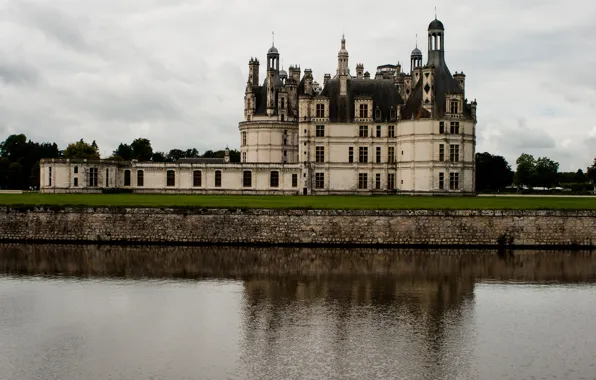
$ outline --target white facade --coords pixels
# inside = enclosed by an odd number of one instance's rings
[[[264,83],[259,82],[259,60],[251,58],[244,102],[245,119],[239,123],[241,162],[190,160],[171,163],[64,160],[41,160],[41,191],[46,192],[99,192],[107,188],[130,189],[135,192],[299,194],[363,194],[384,193],[461,195],[475,193],[475,152],[476,102],[468,103],[465,97],[465,74],[459,73],[451,74],[444,60],[444,29],[441,21],[435,20],[429,25],[429,48],[427,65],[422,66],[422,53],[417,48],[412,52],[410,74],[402,73],[400,64],[379,66],[374,80],[361,64],[356,65],[356,77],[351,77],[345,39],[342,38],[335,75],[326,74],[321,88],[314,82],[311,70],[306,69],[302,78],[299,67],[289,67],[289,74],[279,67],[279,51],[271,46],[267,55],[267,68]]]

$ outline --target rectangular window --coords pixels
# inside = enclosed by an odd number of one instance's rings
[[[325,135],[325,126],[323,125],[316,125],[316,137],[324,137]]]
[[[379,173],[378,172],[375,176],[375,188],[376,190],[380,190],[381,188],[381,174]]]
[[[451,100],[450,102],[450,106],[451,114],[458,114],[459,112],[459,101],[455,100]]]
[[[376,137],[379,138],[381,137],[382,128],[379,124],[376,128]]]
[[[459,122],[450,122],[450,133],[453,134],[459,134]]]
[[[440,144],[439,147],[439,161],[444,161],[445,152],[444,148],[444,144]]]
[[[283,96],[281,99],[281,108],[284,109],[285,107],[285,99]]]
[[[52,169],[50,166],[48,169],[48,185],[51,186],[52,186]]]
[[[445,132],[445,125],[443,121],[442,120],[439,124],[439,132],[440,134],[444,134]]]
[[[197,170],[193,171],[193,186],[196,187],[201,187],[202,185],[202,173],[200,170]]]
[[[439,174],[439,189],[442,190],[444,189],[444,173],[442,172],[440,173]]]
[[[395,137],[395,126],[391,125],[392,126],[388,126],[388,137],[392,138]]]
[[[246,156],[247,156],[246,152],[243,152],[242,155],[242,162],[246,162]]]
[[[349,147],[349,154],[348,161],[349,163],[353,163],[354,161],[354,149],[353,147]]]
[[[368,179],[368,174],[366,173],[359,173],[358,189],[367,189]]]
[[[459,162],[459,145],[450,145],[450,161],[453,162]]]
[[[78,178],[75,177],[74,180],[74,186],[77,187],[78,187]]]
[[[252,172],[250,171],[244,171],[243,174],[243,181],[242,183],[243,187],[252,187]]]
[[[74,169],[74,174],[78,174],[78,166],[75,166]]]
[[[144,171],[142,170],[138,170],[137,173],[137,186],[139,187],[143,187],[144,185]]]
[[[368,118],[368,105],[366,104],[360,104],[359,109],[359,117],[362,118]]]
[[[388,147],[388,163],[394,163],[395,161],[395,148],[393,147]]]
[[[92,187],[97,187],[98,185],[98,169],[96,168],[89,168],[89,186]]]
[[[359,129],[359,137],[368,137],[368,126],[360,126]]]
[[[316,104],[316,118],[324,118],[325,116],[325,105],[323,104]]]
[[[272,171],[270,174],[270,187],[279,187],[279,172],[277,171]]]
[[[359,163],[368,163],[368,147],[359,147]]]
[[[294,188],[298,186],[298,175],[296,174],[292,174],[292,187],[294,187]]]
[[[395,174],[393,173],[389,173],[387,177],[387,189],[390,190],[394,190],[395,188]]]
[[[285,121],[285,115],[283,114],[281,114],[280,118],[281,116],[281,120],[282,122]]]
[[[167,170],[167,185],[168,187],[172,187],[175,186],[175,171],[173,170]]]
[[[381,163],[381,147],[376,147],[376,153],[375,162],[377,163]]]
[[[222,173],[220,170],[216,170],[215,172],[214,185],[216,187],[221,187],[222,185]]]
[[[242,139],[241,144],[242,146],[246,146],[247,144],[247,132],[242,132]]]
[[[459,173],[450,173],[450,190],[458,190],[459,188]]]
[[[105,187],[109,187],[109,169],[106,169],[105,182]]]
[[[125,170],[124,173],[124,186],[131,186],[131,171],[129,170]]]
[[[324,173],[315,173],[315,188],[318,189],[324,189]]]
[[[325,151],[324,147],[320,146],[317,146],[316,149],[316,162],[319,163],[323,163],[325,160]]]

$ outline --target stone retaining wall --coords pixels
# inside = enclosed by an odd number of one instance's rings
[[[66,207],[44,208],[21,207],[17,208],[0,208],[0,241],[141,243],[154,244],[237,244],[308,245],[431,246],[492,246],[501,245],[524,246],[571,246],[594,247],[596,243],[596,211],[544,211],[466,210],[449,211],[439,210],[362,210],[269,210],[247,209],[179,209],[139,208],[72,208]]]

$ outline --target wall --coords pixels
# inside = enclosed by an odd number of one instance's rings
[[[596,211],[449,211],[401,210],[392,211],[288,210],[187,209],[115,208],[0,208],[0,241],[77,241],[171,243],[262,244],[367,245],[427,245],[494,246],[499,243],[526,246],[565,246],[569,245],[596,246]]]

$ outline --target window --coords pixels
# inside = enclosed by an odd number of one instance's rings
[[[247,132],[242,132],[242,140],[241,142],[242,146],[246,146],[247,144]]]
[[[381,147],[376,147],[376,155],[375,162],[377,163],[381,163]]]
[[[138,170],[137,173],[137,186],[139,187],[143,187],[144,185],[144,171],[142,170]]]
[[[368,137],[368,126],[360,126],[359,129],[359,137]]]
[[[382,127],[379,124],[376,128],[376,137],[380,138],[381,136]]]
[[[92,187],[97,187],[98,185],[98,169],[96,168],[89,168],[89,186]],[[106,176],[106,184],[107,182],[107,174]],[[106,175],[108,172],[106,168],[106,170]]]
[[[78,187],[78,178],[75,177],[74,180],[74,186],[77,187]]]
[[[381,118],[381,111],[378,107],[375,111],[375,120],[380,120]]]
[[[324,147],[320,146],[317,146],[316,149],[316,162],[319,163],[323,163],[325,159],[325,154]]]
[[[315,173],[315,188],[318,189],[324,189],[324,173]]]
[[[439,147],[439,161],[444,161],[444,154],[445,156],[444,148],[444,144],[440,144]]]
[[[367,173],[359,173],[358,189],[367,189],[368,176]]]
[[[459,162],[459,145],[450,145],[450,161],[453,162]]]
[[[167,170],[167,186],[175,186],[175,171],[173,170]]]
[[[252,172],[250,171],[244,171],[243,173],[242,182],[242,186],[245,187],[252,187]]]
[[[125,170],[124,173],[124,186],[131,186],[131,171],[129,170]]]
[[[394,163],[395,161],[395,148],[393,147],[388,147],[388,163]]]
[[[325,135],[325,126],[323,125],[316,125],[316,137],[324,137]]]
[[[222,185],[222,173],[220,170],[216,170],[215,172],[215,176],[214,181],[215,182],[214,186],[217,187],[221,187]]]
[[[246,162],[247,153],[245,152],[243,152],[242,155],[242,162]]]
[[[193,186],[196,187],[201,187],[202,185],[202,173],[200,170],[197,170],[193,171]]]
[[[106,169],[105,182],[105,187],[109,187],[109,169]]]
[[[395,108],[394,110],[392,106],[392,109],[390,111],[390,118],[391,120],[395,120],[396,118],[396,113]]]
[[[75,166],[74,169],[74,174],[78,174],[78,166]]]
[[[48,184],[50,186],[52,186],[52,169],[50,166],[48,169],[48,175],[49,179]]]
[[[283,96],[281,99],[281,108],[284,109],[285,107],[285,99]]]
[[[272,171],[270,174],[270,187],[279,187],[279,172],[277,171]]]
[[[360,104],[359,107],[359,117],[362,118],[368,118],[368,105],[366,104]]]
[[[445,132],[445,128],[444,123],[442,120],[439,124],[439,132],[440,134],[444,134]]]
[[[285,121],[285,116],[286,115],[282,114],[280,116],[280,121],[283,121],[281,122]]]
[[[381,174],[379,173],[378,172],[375,176],[375,189],[380,190],[381,188]]]
[[[324,118],[325,116],[325,105],[323,104],[316,104],[316,118]]]
[[[349,163],[353,163],[354,161],[354,149],[353,147],[349,147],[349,154],[348,161]]]
[[[388,126],[388,137],[392,138],[395,137],[395,126],[391,125],[392,126]]]
[[[458,114],[459,112],[459,101],[455,100],[451,100],[450,102],[450,106],[451,114]]]
[[[283,140],[283,145],[287,145],[287,139],[284,135]]]
[[[359,147],[359,163],[368,163],[368,147]]]
[[[450,173],[450,190],[458,190],[459,188],[459,173]]]
[[[395,188],[395,174],[393,173],[389,173],[387,177],[387,189],[390,190],[394,190]]]
[[[450,122],[450,133],[453,134],[459,134],[459,122]]]
[[[298,175],[296,174],[292,174],[292,187],[294,187],[294,188],[298,186]]]
[[[442,190],[444,189],[444,173],[442,172],[440,173],[439,174],[439,189]]]

